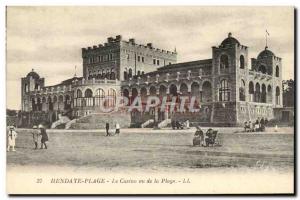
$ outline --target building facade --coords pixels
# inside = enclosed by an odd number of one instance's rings
[[[67,114],[77,118],[94,113],[100,112],[99,107],[105,97],[110,97],[110,101],[104,102],[105,107],[115,107],[117,96],[129,97],[129,106],[135,97],[140,97],[144,106],[148,96],[156,96],[161,99],[167,96],[167,106],[162,111],[159,106],[152,108],[147,112],[134,110],[130,112],[131,118],[131,124],[137,127],[150,120],[160,123],[169,119],[188,120],[196,124],[202,124],[232,126],[262,117],[270,119],[274,118],[274,108],[282,108],[282,60],[266,47],[258,54],[257,58],[251,58],[251,63],[248,63],[248,47],[242,44],[229,33],[219,46],[212,47],[212,58],[181,63],[177,63],[177,51],[172,52],[155,48],[151,43],[144,45],[136,44],[134,39],[125,42],[120,35],[113,38],[108,38],[105,44],[82,49],[83,69],[83,77],[74,77],[54,86],[44,86],[44,80],[34,71],[30,72],[26,77],[22,78],[22,112],[38,112]],[[199,112],[190,112],[187,108],[182,112],[170,111],[169,106],[179,107],[182,96],[196,97],[195,105],[199,108]],[[191,103],[188,97],[186,104]],[[175,97],[175,103],[170,100]]]

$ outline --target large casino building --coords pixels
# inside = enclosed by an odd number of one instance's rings
[[[259,117],[264,117],[270,120],[274,117],[274,108],[282,107],[282,65],[281,58],[276,56],[267,46],[249,63],[248,54],[249,48],[241,43],[229,33],[227,37],[217,46],[212,46],[212,56],[208,59],[177,63],[177,52],[164,50],[156,48],[150,42],[146,45],[136,43],[135,38],[125,42],[119,34],[116,38],[108,37],[106,43],[82,49],[83,77],[74,77],[63,81],[59,84],[50,86],[44,86],[44,79],[34,70],[30,72],[21,80],[22,94],[22,109],[19,126],[30,126],[36,123],[42,123],[50,125],[62,116],[68,116],[75,124],[80,122],[86,126],[70,126],[72,127],[91,127],[91,123],[97,123],[93,118],[106,118],[102,120],[116,120],[118,115],[128,117],[120,117],[129,121],[121,126],[141,127],[153,123],[167,126],[172,119],[181,120],[188,120],[193,124],[200,124],[230,126],[242,124],[247,120],[254,120]],[[167,109],[161,110],[158,106],[151,109],[147,112],[134,110],[126,114],[122,110],[113,112],[108,115],[101,113],[99,106],[105,97],[110,97],[110,100],[105,102],[105,106],[112,107],[116,104],[116,97],[121,95],[133,99],[139,95],[144,103],[148,95],[155,95],[160,98],[165,97],[196,96],[196,102],[200,109],[200,112],[178,112]]]

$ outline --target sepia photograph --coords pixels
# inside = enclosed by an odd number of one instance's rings
[[[291,195],[295,193],[295,126],[295,54],[295,8],[290,6],[260,6],[65,6],[6,6],[6,192],[10,195],[30,194],[35,195],[42,194],[143,195],[188,195],[280,194]]]

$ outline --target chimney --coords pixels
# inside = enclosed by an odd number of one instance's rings
[[[130,41],[129,42],[133,44],[135,44],[135,40],[136,39],[132,38],[128,40]]]
[[[121,35],[117,35],[116,38],[117,41],[121,41],[122,40],[122,36]]]
[[[113,42],[113,38],[112,37],[108,37],[110,38],[107,38],[107,42],[109,43]]]

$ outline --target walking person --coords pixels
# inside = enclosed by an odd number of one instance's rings
[[[109,123],[106,123],[106,136],[107,136],[111,135],[109,133]]]
[[[120,134],[120,127],[119,123],[116,123],[116,130],[115,134],[118,135]]]
[[[17,132],[15,130],[14,126],[10,126],[9,125],[8,130],[9,128],[7,136],[8,142],[7,151],[10,151],[10,148],[12,148],[12,151],[16,151],[15,148],[15,143],[16,143],[15,141],[17,137]]]
[[[265,121],[263,117],[260,121],[261,131],[265,131]]]
[[[42,135],[41,142],[41,148],[39,149],[43,149],[43,147],[44,145],[46,150],[47,148],[46,142],[48,141],[48,136],[46,132],[46,130],[43,126],[43,125],[40,124],[39,126],[40,132],[41,137]]]
[[[33,126],[33,130],[32,134],[34,143],[35,145],[35,149],[34,147],[35,151],[38,147],[38,140],[39,134],[37,129],[39,128],[37,126]]]

